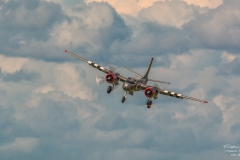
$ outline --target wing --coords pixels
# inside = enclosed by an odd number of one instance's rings
[[[65,50],[65,52],[73,56],[74,57],[79,59],[87,63],[91,66],[107,74],[111,72],[112,72],[112,71],[99,65],[88,60],[83,58],[83,57],[77,55],[67,50]],[[116,73],[117,76],[120,81],[125,82],[127,78],[126,78],[118,73]]]
[[[160,94],[161,94],[174,97],[182,99],[184,98],[200,102],[207,103],[209,103],[205,100],[203,100],[187,96],[173,92],[165,90],[158,88],[157,89]]]

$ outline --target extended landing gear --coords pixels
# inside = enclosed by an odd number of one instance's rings
[[[122,98],[122,103],[124,103],[126,99],[126,97],[124,95]]]
[[[127,92],[125,90],[124,96],[122,98],[122,103],[124,103],[126,99],[126,96]]]
[[[112,85],[111,87],[110,85],[107,90],[108,95],[113,89]]]
[[[150,99],[147,101],[147,108],[151,108],[152,102]]]

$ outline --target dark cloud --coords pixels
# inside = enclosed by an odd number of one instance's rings
[[[0,52],[9,55],[15,55],[22,56],[28,54],[26,53],[20,51],[22,45],[28,44],[24,47],[31,47],[28,42],[35,41],[47,41],[50,36],[50,31],[54,25],[61,22],[67,18],[61,7],[61,5],[50,2],[42,1],[38,0],[34,0],[30,2],[26,0],[21,1],[15,0],[10,0],[5,3],[0,11],[1,18],[0,21],[0,36],[5,38],[1,40],[1,47]],[[36,56],[33,51],[28,56],[32,57]]]
[[[26,40],[33,39],[45,41],[49,38],[49,32],[51,28],[55,23],[63,21],[66,17],[62,10],[61,6],[58,4],[46,2],[44,1],[34,0],[29,3],[27,0],[20,1],[16,0],[9,0],[3,7],[1,10],[1,23],[0,27],[4,32],[6,36],[7,34],[5,41],[9,39],[21,40],[25,41]]]
[[[40,76],[38,73],[34,72],[28,72],[22,69],[20,69],[20,70],[13,73],[7,73],[3,74],[5,73],[1,74],[1,76],[2,80],[6,82],[14,82],[29,81],[33,81],[41,77]]]

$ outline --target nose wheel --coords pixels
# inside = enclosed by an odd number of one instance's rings
[[[149,100],[147,102],[147,108],[151,108],[152,102],[153,101]]]
[[[110,85],[107,90],[108,95],[113,89],[112,85],[111,87]]]

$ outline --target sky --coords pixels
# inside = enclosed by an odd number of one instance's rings
[[[120,160],[124,159],[139,160],[171,160],[175,159],[184,160],[194,160],[211,159],[216,160],[239,159],[239,156],[231,156],[223,146],[229,144],[240,148],[240,109],[239,105],[240,93],[240,17],[240,0],[109,0],[46,0],[0,0],[0,153],[0,160],[38,160],[42,159],[61,160],[65,159],[74,160]],[[143,75],[150,60],[154,56],[153,65],[149,76],[153,79],[172,82],[170,85],[160,84],[161,88],[197,98],[209,100],[207,104],[159,95],[158,99],[153,101],[154,105],[149,109],[145,106],[146,98],[142,92],[134,93],[134,96],[128,95],[124,104],[120,103],[124,92],[120,88],[110,94],[106,94],[108,83],[98,86],[95,81],[95,76],[104,76],[104,74],[75,58],[63,52],[65,48],[83,57],[103,66],[116,65],[120,73],[127,77],[136,76],[125,70],[124,65]]]

